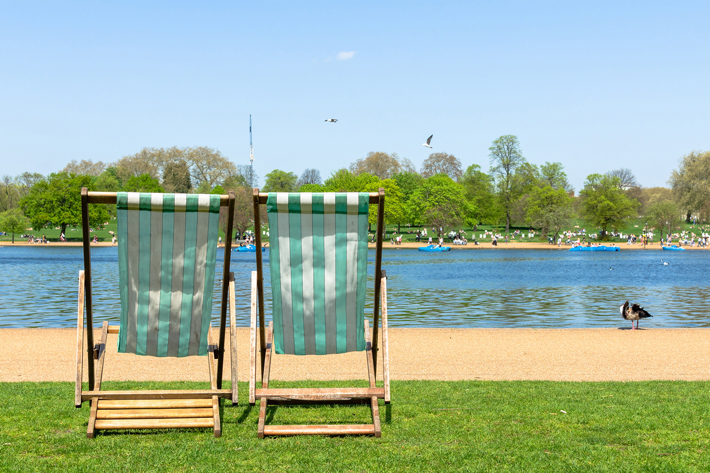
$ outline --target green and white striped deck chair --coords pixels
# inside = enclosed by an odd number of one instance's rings
[[[79,330],[76,406],[80,407],[83,401],[91,400],[88,436],[93,438],[95,430],[145,428],[208,427],[214,429],[215,436],[221,436],[219,398],[226,398],[237,403],[235,323],[233,274],[229,272],[232,218],[228,219],[218,344],[214,342],[211,333],[212,307],[218,238],[220,206],[227,206],[230,217],[233,211],[234,196],[143,193],[92,193],[82,189],[85,270],[80,273]],[[121,310],[119,327],[111,327],[104,321],[101,342],[94,347],[92,331],[87,331],[90,391],[81,391],[82,377],[83,291],[85,295],[87,327],[92,327],[90,248],[88,236],[88,203],[115,203],[117,212],[119,283]],[[147,356],[166,357],[207,356],[211,389],[192,391],[140,391],[116,392],[100,391],[106,342],[109,333],[118,333],[118,352]],[[230,310],[232,369],[232,390],[221,389],[227,304],[229,298]],[[94,358],[98,359],[98,370],[92,366]]]
[[[381,267],[381,237],[376,248],[376,283],[372,343],[365,315],[368,251],[368,225],[369,203],[377,203],[380,217],[384,211],[384,190],[377,194],[357,193],[279,193],[259,194],[255,189],[254,202],[257,217],[259,205],[266,204],[270,236],[269,254],[272,297],[273,321],[264,337],[262,266],[260,255],[257,251],[257,270],[252,275],[252,364],[250,388],[250,403],[260,400],[259,437],[267,435],[320,434],[369,434],[380,437],[378,398],[389,402],[389,382],[386,327],[386,285]],[[272,389],[268,388],[272,342],[277,355],[333,355],[364,350],[369,370],[370,388],[324,389]],[[362,425],[312,425],[292,426],[265,425],[267,403],[296,403],[303,402],[370,402],[372,410],[373,423]],[[379,309],[382,300],[384,387],[377,388],[375,381]],[[257,296],[258,300],[262,371],[262,388],[256,390],[256,368]],[[261,232],[256,232],[259,246]],[[377,227],[382,228],[381,217]]]

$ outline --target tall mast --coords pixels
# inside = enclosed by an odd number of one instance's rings
[[[252,122],[251,113],[250,116],[250,124],[249,128],[250,134],[250,165],[253,169],[254,154],[253,151],[252,132]]]

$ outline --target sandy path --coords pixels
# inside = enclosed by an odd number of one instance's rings
[[[476,379],[489,380],[570,380],[574,381],[691,380],[710,380],[710,366],[707,361],[710,350],[710,329],[651,329],[636,331],[616,329],[390,329],[390,377],[396,380],[425,379],[448,380]],[[76,331],[71,329],[0,329],[0,381],[73,381],[76,367]],[[206,357],[195,357],[179,359],[141,357],[116,353],[116,335],[109,335],[104,380],[207,380]],[[314,357],[276,356],[272,366],[272,379],[289,380],[310,379],[315,380],[364,379],[366,375],[364,355],[359,352],[331,357]],[[240,380],[248,380],[248,329],[241,327],[238,331],[238,368]],[[229,374],[228,364],[225,368],[225,377]]]

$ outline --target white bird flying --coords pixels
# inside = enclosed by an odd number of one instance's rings
[[[426,143],[423,143],[422,145],[429,148],[432,148],[431,144],[430,146],[431,139],[432,141],[433,134],[427,139]]]
[[[650,314],[637,304],[629,305],[629,301],[627,301],[620,307],[620,311],[623,318],[627,320],[631,320],[632,324],[632,330],[638,329],[639,319],[651,317],[653,316]],[[636,321],[636,327],[634,327],[634,321]]]
[[[336,123],[338,120],[339,119],[331,118],[330,119],[326,119],[325,122],[327,122]]]

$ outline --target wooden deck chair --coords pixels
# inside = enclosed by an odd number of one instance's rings
[[[235,405],[238,399],[237,391],[234,275],[229,272],[234,201],[234,195],[203,195],[89,192],[84,187],[81,194],[83,234],[84,268],[79,275],[79,301],[77,331],[77,360],[75,404],[79,408],[85,400],[91,405],[87,436],[93,438],[97,430],[159,428],[213,428],[215,438],[221,435],[220,398],[228,399]],[[210,385],[209,389],[173,391],[100,391],[108,333],[118,333],[118,352],[161,357],[207,356]],[[94,345],[88,204],[117,204],[119,273],[121,307],[120,326],[110,326],[104,321],[99,342]],[[219,333],[215,343],[211,328],[211,318],[220,206],[228,206]],[[222,389],[227,302],[230,306],[231,389]],[[82,390],[84,350],[87,354],[89,391]],[[84,346],[84,311],[86,320],[86,342]]]
[[[384,208],[384,189],[375,194],[359,193],[279,193],[260,194],[256,188],[253,195],[257,246],[261,246],[259,206],[266,204],[270,234],[270,266],[273,307],[273,320],[265,335],[263,275],[261,253],[257,252],[257,271],[252,273],[251,332],[250,405],[260,400],[258,436],[312,434],[341,435],[356,434],[381,436],[378,399],[390,402],[387,329],[386,290],[385,272],[381,270],[382,237]],[[369,379],[369,388],[276,389],[268,387],[273,346],[277,354],[306,355],[327,355],[336,358],[329,361],[337,363],[337,354],[364,350]],[[267,404],[310,404],[319,403],[370,403],[373,424],[341,425],[265,425]],[[378,212],[373,325],[371,336],[364,315],[367,276],[368,230],[368,210],[370,202],[378,205]],[[376,371],[380,301],[382,302],[383,342],[383,371],[384,387],[376,386]],[[257,306],[261,370],[261,389],[256,389],[257,353]]]

